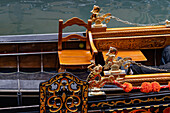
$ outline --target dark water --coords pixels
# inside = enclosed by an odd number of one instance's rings
[[[101,13],[105,13],[109,12],[113,15],[122,19],[122,20],[126,20],[134,23],[138,23],[147,24],[155,23],[169,19],[170,21],[170,0],[0,0],[0,35],[10,35],[15,34],[19,35],[24,34],[35,34],[54,33],[58,32],[58,19],[62,18],[64,21],[75,16],[80,18],[87,22],[87,20],[91,15],[90,11],[92,10],[94,4],[99,5],[102,9]],[[119,22],[118,22],[112,19],[107,25],[109,27],[117,27],[130,26]],[[65,30],[66,32],[77,31],[83,31],[84,29],[75,26]]]

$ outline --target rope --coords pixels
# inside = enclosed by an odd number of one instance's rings
[[[153,26],[163,24],[167,23],[164,21],[156,23],[148,24],[144,24],[134,23],[120,19],[120,18],[113,16],[108,17],[111,19],[115,19],[117,21],[121,22],[125,24],[139,26]]]
[[[133,61],[130,63],[134,64],[138,65],[137,66],[146,68],[152,70],[159,71],[163,71],[167,72],[169,70],[163,69],[161,69],[148,66],[142,65],[141,63],[137,63]]]

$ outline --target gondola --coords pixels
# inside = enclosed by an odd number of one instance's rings
[[[165,25],[137,27],[111,28],[106,28],[108,27],[100,22],[104,19],[95,20],[88,20],[88,23],[76,17],[74,17],[64,22],[60,18],[59,23],[59,32],[55,34],[11,36],[0,36],[0,43],[1,48],[0,53],[0,66],[1,74],[0,79],[1,103],[3,103],[0,110],[2,111],[10,109],[17,109],[16,104],[22,111],[25,107],[29,112],[29,107],[36,110],[41,113],[56,112],[101,112],[124,113],[140,113],[144,112],[149,113],[166,113],[170,112],[170,83],[169,85],[170,77],[170,73],[160,73],[144,74],[128,75],[116,65],[112,66],[112,71],[104,70],[107,60],[110,47],[113,47],[117,49],[118,53],[114,53],[114,57],[127,58],[130,63],[143,64],[141,65],[147,67],[161,64],[160,63],[161,53],[166,46],[170,44],[170,31],[169,22]],[[64,33],[62,32],[65,27],[74,25],[75,24],[86,28],[86,32]],[[100,74],[94,74],[95,69],[99,70],[101,65]],[[154,84],[156,84],[157,88],[149,88]],[[103,17],[108,21],[106,17],[111,15],[108,14]],[[95,24],[91,25],[93,21],[96,21]],[[93,76],[88,81],[89,76]],[[12,100],[12,102],[7,100]]]

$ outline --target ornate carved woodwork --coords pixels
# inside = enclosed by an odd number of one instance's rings
[[[87,111],[88,103],[87,105],[88,97],[88,85],[86,81],[83,81],[73,75],[73,74],[67,72],[65,73],[60,73],[56,75],[49,80],[40,84],[40,113],[46,113],[46,112],[48,109],[50,113],[53,112],[74,112],[81,111],[82,113],[86,113]]]
[[[162,107],[163,108],[158,108],[161,106],[157,105],[151,106],[138,107],[134,107],[122,109],[110,110],[110,112],[115,113],[169,113],[170,111],[170,107],[165,107],[166,105],[166,103],[164,107],[164,105],[160,107]]]
[[[118,49],[150,49],[163,48],[165,46],[166,38],[167,37],[161,36],[163,37],[159,36],[155,37],[151,36],[152,37],[146,36],[142,36],[144,37],[138,37],[130,38],[132,37],[125,38],[119,37],[121,38],[107,38],[101,39],[103,38],[98,39],[94,39],[94,43],[95,43],[97,49],[100,50],[107,50],[111,47],[109,46],[116,47]]]
[[[159,102],[157,101],[161,102],[159,101],[169,100],[170,98],[170,96],[165,96],[161,98],[160,99],[155,97],[153,98],[146,98],[145,100],[139,99],[131,99],[130,101],[124,100],[113,101],[107,102],[102,102],[91,104],[90,108],[91,107],[94,108],[92,107],[97,107],[112,106],[116,106],[120,104],[128,105],[133,104],[139,103],[154,102]]]

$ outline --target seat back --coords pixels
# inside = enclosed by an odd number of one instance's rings
[[[59,21],[59,30],[58,34],[59,32],[58,37],[58,50],[61,51],[62,49],[62,42],[66,41],[72,38],[76,38],[81,40],[82,41],[86,41],[86,49],[89,50],[90,50],[89,41],[87,37],[88,35],[85,37],[82,36],[77,34],[71,34],[65,37],[62,37],[62,33],[63,29],[67,27],[68,26],[76,25],[85,27],[87,30],[87,31],[91,30],[91,26],[92,22],[91,20],[88,20],[88,24],[87,24],[82,20],[76,17],[74,17],[70,19],[64,23],[63,24],[63,20],[61,18]]]
[[[74,75],[68,72],[64,72],[66,73],[59,73],[53,77],[49,80],[45,82],[40,83],[39,89],[40,93],[40,113],[44,113],[49,112],[47,113],[58,112],[66,112],[64,113],[70,112],[74,112],[81,111],[81,113],[87,113],[88,105],[87,106],[88,96],[88,83],[85,81],[83,81],[78,78]]]

